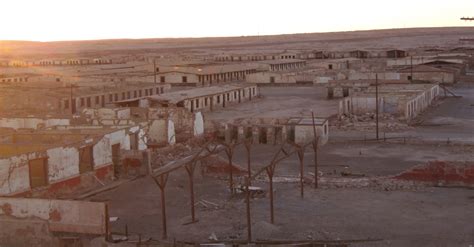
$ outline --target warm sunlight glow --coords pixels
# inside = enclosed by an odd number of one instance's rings
[[[293,1],[275,0],[218,0],[99,0],[64,1],[60,0],[2,0],[0,4],[2,11],[0,18],[0,40],[36,40],[40,41],[124,38],[194,37],[211,36],[232,36],[335,31],[416,27],[467,26],[473,24],[458,19],[464,16],[474,16],[474,0],[459,0],[447,1],[425,0],[373,1],[366,0],[354,1],[350,0],[332,1],[297,0]]]

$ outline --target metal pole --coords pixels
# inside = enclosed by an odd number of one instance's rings
[[[270,209],[271,223],[274,224],[274,206],[273,189],[273,178],[274,164],[272,164],[272,165],[266,168],[267,174],[269,178],[270,202]]]
[[[312,110],[313,133],[314,135],[313,145],[314,153],[314,171],[315,181],[314,179],[315,184],[314,187],[317,188],[318,188],[318,153],[317,155],[318,149],[318,145],[319,139],[317,135],[316,128],[314,112]]]
[[[153,62],[154,68],[154,82],[156,85],[157,81],[156,68],[156,61],[154,58]]]
[[[314,159],[314,167],[315,165],[314,171],[315,175],[314,184],[315,182],[314,187],[316,190],[318,187],[318,146],[319,138],[313,141]]]
[[[194,186],[194,181],[193,176],[195,167],[193,163],[190,163],[186,165],[185,168],[188,174],[190,183],[189,185],[190,187],[190,191],[191,209],[191,213],[192,219],[191,223],[192,223],[196,222],[195,215],[195,205]]]
[[[304,150],[302,147],[299,151],[298,149],[298,155],[300,163],[300,192],[302,199],[304,196]]]
[[[410,56],[410,60],[411,66],[410,66],[411,68],[411,72],[410,77],[411,75],[410,79],[411,77],[410,81],[413,81],[413,56]]]
[[[226,151],[227,157],[228,155],[229,167],[229,188],[232,196],[233,194],[233,165],[232,161],[233,155],[233,148],[230,143],[227,147]]]
[[[316,129],[315,118],[314,112],[313,110],[311,111],[312,115],[312,119],[313,129],[314,139],[316,139],[317,135]]]
[[[75,113],[73,107],[73,101],[72,103],[73,99],[73,85],[71,82],[70,87],[70,100],[71,114],[73,115]]]
[[[378,86],[378,74],[376,74],[376,81],[375,85],[376,89],[376,139],[379,140],[379,103]]]
[[[246,141],[245,144],[245,146],[247,150],[247,165],[249,181],[249,185],[251,185],[251,160],[250,153],[251,143],[250,141]]]
[[[249,190],[250,182],[250,178],[249,176],[246,180],[246,188],[247,192],[246,199],[246,205],[247,223],[247,227],[248,233],[247,231],[248,237],[248,242],[249,244],[252,240],[251,222],[250,203],[250,188]]]

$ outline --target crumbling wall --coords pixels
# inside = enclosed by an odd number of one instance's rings
[[[50,148],[44,151],[38,152],[31,152],[0,159],[0,195],[17,195],[31,190],[30,179],[29,161],[34,159],[43,158],[47,160],[47,186],[42,187],[40,190],[50,190],[50,192],[59,191],[65,188],[70,189],[81,184],[81,174],[79,170],[79,149],[86,145],[92,145],[93,149],[94,172],[103,174],[103,178],[107,177],[112,163],[112,156],[110,136],[105,136],[96,140],[92,139],[83,142],[61,147]],[[124,142],[125,136],[121,139],[111,133],[116,143]],[[125,131],[117,131],[121,134]]]
[[[65,126],[70,125],[70,119],[65,119],[53,118],[49,119],[33,118],[0,118],[0,128],[12,128],[16,130],[25,128],[32,129],[46,128],[56,126]]]
[[[79,175],[79,151],[77,148],[67,147],[60,147],[47,150],[48,162],[48,178],[49,182],[55,182],[72,177]]]
[[[112,153],[110,141],[108,138],[105,137],[101,139],[93,146],[93,151],[94,157],[93,155],[94,164],[94,168],[99,168],[112,163]]]
[[[28,159],[33,159],[37,158],[37,154],[24,154],[22,155],[0,159],[0,195],[8,195],[13,193],[17,193],[27,191],[30,189]]]
[[[58,246],[58,240],[54,233],[90,234],[95,235],[103,235],[107,233],[107,222],[108,218],[107,213],[106,204],[98,202],[91,202],[56,200],[40,199],[12,198],[0,198],[0,245],[11,246]]]
[[[296,125],[294,129],[295,143],[304,144],[310,142],[314,139],[314,129],[312,125]],[[322,145],[326,144],[328,140],[328,122],[327,122],[323,125],[316,125],[316,134],[319,138],[319,143]]]
[[[150,142],[153,143],[167,143],[168,141],[167,121],[164,119],[158,119],[156,120],[150,120],[150,125],[148,133],[148,137]]]

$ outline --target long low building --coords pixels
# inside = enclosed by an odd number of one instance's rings
[[[138,99],[127,100],[116,102],[116,105],[126,107],[170,107],[174,106],[179,107],[183,107],[192,112],[199,111],[212,111],[218,108],[224,108],[232,104],[236,104],[251,100],[259,95],[259,88],[254,84],[225,84],[227,85],[222,85],[172,92],[160,95],[145,97]]]
[[[304,60],[294,59],[281,59],[277,60],[273,60],[261,61],[257,63],[260,64],[260,68],[264,70],[271,71],[282,71],[293,70],[302,69],[307,66],[305,65],[308,63]]]
[[[169,83],[174,85],[178,84],[181,86],[201,86],[210,85],[223,82],[241,81],[245,80],[246,76],[252,73],[257,73],[257,66],[253,65],[239,64],[235,65],[212,65],[197,67],[183,67],[163,68],[159,68],[160,72],[156,73],[160,83]]]
[[[263,71],[265,72],[260,72],[249,75],[246,77],[246,81],[250,83],[257,83],[260,85],[267,85],[271,86],[280,85],[311,84],[312,85],[316,75],[312,73],[303,71]]]
[[[83,109],[88,108],[100,108],[118,101],[138,99],[144,97],[163,94],[170,90],[171,85],[167,84],[149,84],[146,86],[130,86],[116,90],[111,91],[99,92],[92,92],[89,90],[86,92],[79,92],[78,95],[73,95],[69,97],[62,98],[60,102],[60,107],[63,113],[75,113]]]

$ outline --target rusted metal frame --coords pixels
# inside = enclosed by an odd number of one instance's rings
[[[154,177],[153,178],[155,182],[160,189],[161,193],[161,197],[162,225],[162,238],[165,239],[167,238],[167,224],[166,209],[165,192],[165,188],[168,180],[169,174],[170,173],[163,173],[158,176],[158,178]]]

